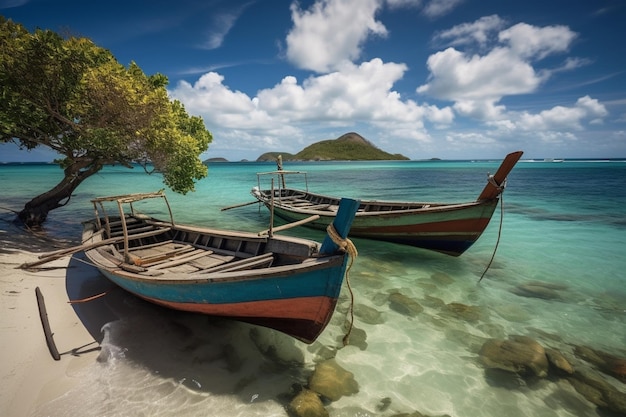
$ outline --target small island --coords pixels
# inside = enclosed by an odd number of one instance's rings
[[[409,160],[409,158],[400,154],[393,154],[385,152],[377,147],[357,133],[351,132],[343,135],[336,139],[323,140],[312,144],[295,154],[284,152],[266,152],[256,159],[260,162],[267,161],[275,161],[279,154],[284,161],[343,161],[386,160]]]

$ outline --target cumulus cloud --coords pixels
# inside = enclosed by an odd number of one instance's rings
[[[523,59],[541,59],[551,54],[563,52],[567,51],[577,35],[565,26],[549,26],[540,28],[523,23],[519,23],[506,30],[501,31],[498,36],[500,41],[507,44],[513,53],[517,56]]]
[[[428,136],[424,132],[424,123],[430,123],[438,127],[452,124],[455,115],[450,107],[441,108],[434,105],[419,104],[412,100],[403,98],[392,86],[403,77],[408,68],[404,64],[386,63],[377,58],[357,65],[346,63],[337,71],[317,76],[311,76],[300,82],[293,76],[287,76],[271,88],[261,89],[253,98],[240,91],[234,91],[227,86],[223,75],[213,72],[203,75],[193,84],[182,81],[170,92],[170,96],[183,102],[189,112],[202,116],[208,127],[218,126],[222,129],[255,132],[260,135],[284,134],[284,130],[279,132],[279,127],[313,126],[323,120],[325,124],[348,127],[363,122],[382,127],[411,131],[411,137],[427,140]],[[255,147],[259,145],[255,140],[248,145]]]
[[[427,66],[430,72],[428,82],[418,87],[416,91],[421,94],[427,94],[436,98],[455,102],[454,107],[460,114],[484,120],[493,120],[501,116],[505,109],[496,103],[506,96],[532,93],[556,71],[570,70],[585,64],[584,60],[569,58],[562,67],[551,70],[534,68],[536,62],[550,55],[566,52],[577,35],[568,28],[564,26],[535,27],[522,22],[501,31],[505,22],[496,15],[492,15],[473,22],[459,25],[435,35],[434,41],[447,41],[451,46],[430,56],[427,61]],[[469,53],[455,48],[470,44],[477,44],[482,47],[490,47],[485,53]]]
[[[381,0],[345,0],[341,1],[327,0],[319,0],[307,10],[302,10],[297,3],[292,3],[291,8],[293,26],[286,38],[287,49],[286,53],[287,59],[297,67],[322,73],[334,70],[347,61],[353,61],[360,57],[363,43],[370,35],[387,36],[387,29],[383,24],[375,19],[375,14],[381,7]]]
[[[517,112],[507,112],[507,120],[500,120],[487,123],[500,131],[505,131],[512,132],[516,131],[525,132],[555,132],[563,130],[579,131],[584,129],[584,123],[598,123],[609,114],[606,107],[597,100],[587,96],[582,96],[573,105],[569,106],[559,105],[536,113],[532,113],[527,111]]]

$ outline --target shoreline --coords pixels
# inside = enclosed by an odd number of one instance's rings
[[[70,256],[49,263],[36,272],[17,269],[20,264],[37,259],[37,253],[23,249],[30,237],[0,225],[0,304],[2,311],[0,322],[0,353],[3,359],[0,365],[0,376],[3,388],[0,392],[0,415],[13,416],[30,416],[41,406],[63,395],[81,382],[79,378],[73,376],[81,369],[96,361],[99,349],[80,349],[95,342],[94,337],[86,330],[68,299],[66,276],[70,262]],[[35,290],[38,286],[43,295],[50,325],[56,346],[61,356],[59,361],[54,360],[47,346],[38,308]]]

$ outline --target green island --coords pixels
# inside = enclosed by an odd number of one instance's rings
[[[255,160],[258,162],[271,161],[275,161],[279,155],[282,156],[283,161],[340,161],[385,160],[409,160],[409,158],[400,154],[391,154],[380,149],[357,133],[351,132],[343,135],[336,139],[323,140],[312,144],[295,154],[287,152],[277,152],[273,151],[264,153]],[[213,162],[226,161],[224,158],[211,158],[204,162]]]

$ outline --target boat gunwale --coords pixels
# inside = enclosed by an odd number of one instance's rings
[[[413,208],[385,210],[369,210],[359,209],[354,217],[364,217],[373,216],[382,217],[400,215],[407,215],[412,213],[419,214],[426,212],[438,212],[453,211],[481,205],[490,204],[498,201],[499,197],[491,199],[457,203],[417,202],[409,202],[385,200],[361,200],[361,206],[373,205],[384,206],[423,206]],[[305,206],[299,207],[295,206],[288,201],[285,201],[287,197],[276,197],[273,201],[274,206],[297,213],[304,214],[318,215],[326,217],[333,217],[337,212],[333,210],[326,210],[310,209]],[[335,198],[325,195],[292,188],[284,188],[281,190],[287,190],[310,196],[331,200],[335,200]],[[266,194],[272,192],[269,190],[258,190],[259,195],[252,193],[261,202],[265,204],[270,204],[270,198]],[[317,203],[317,205],[326,203]]]
[[[144,272],[133,272],[122,268],[123,260],[116,264],[109,256],[102,255],[107,252],[106,245],[85,251],[88,258],[98,269],[104,269],[113,274],[136,281],[164,284],[170,283],[178,285],[182,282],[192,284],[246,281],[272,278],[289,277],[294,271],[305,272],[336,266],[340,267],[344,261],[346,255],[342,253],[318,256],[319,251],[308,257],[304,257],[301,262],[258,268],[224,272],[218,271],[212,272],[200,269],[194,272],[176,272],[166,269],[159,269],[163,274],[164,278],[147,274],[152,270],[148,267]],[[215,235],[212,229],[189,227],[182,227],[177,224],[172,230],[180,229],[202,234],[240,238],[251,237],[267,242],[272,239],[284,241],[290,243],[302,244],[312,249],[319,250],[319,243],[305,239],[289,236],[259,237],[253,234],[242,233],[240,237],[218,229]],[[102,234],[95,228],[83,232],[83,242],[97,243],[102,240]],[[169,223],[156,221],[156,224],[170,225]],[[200,247],[211,253],[214,249]],[[88,221],[85,225],[96,224]],[[177,243],[189,243],[181,241]],[[92,256],[95,252],[98,256]],[[223,265],[228,265],[231,261]]]

